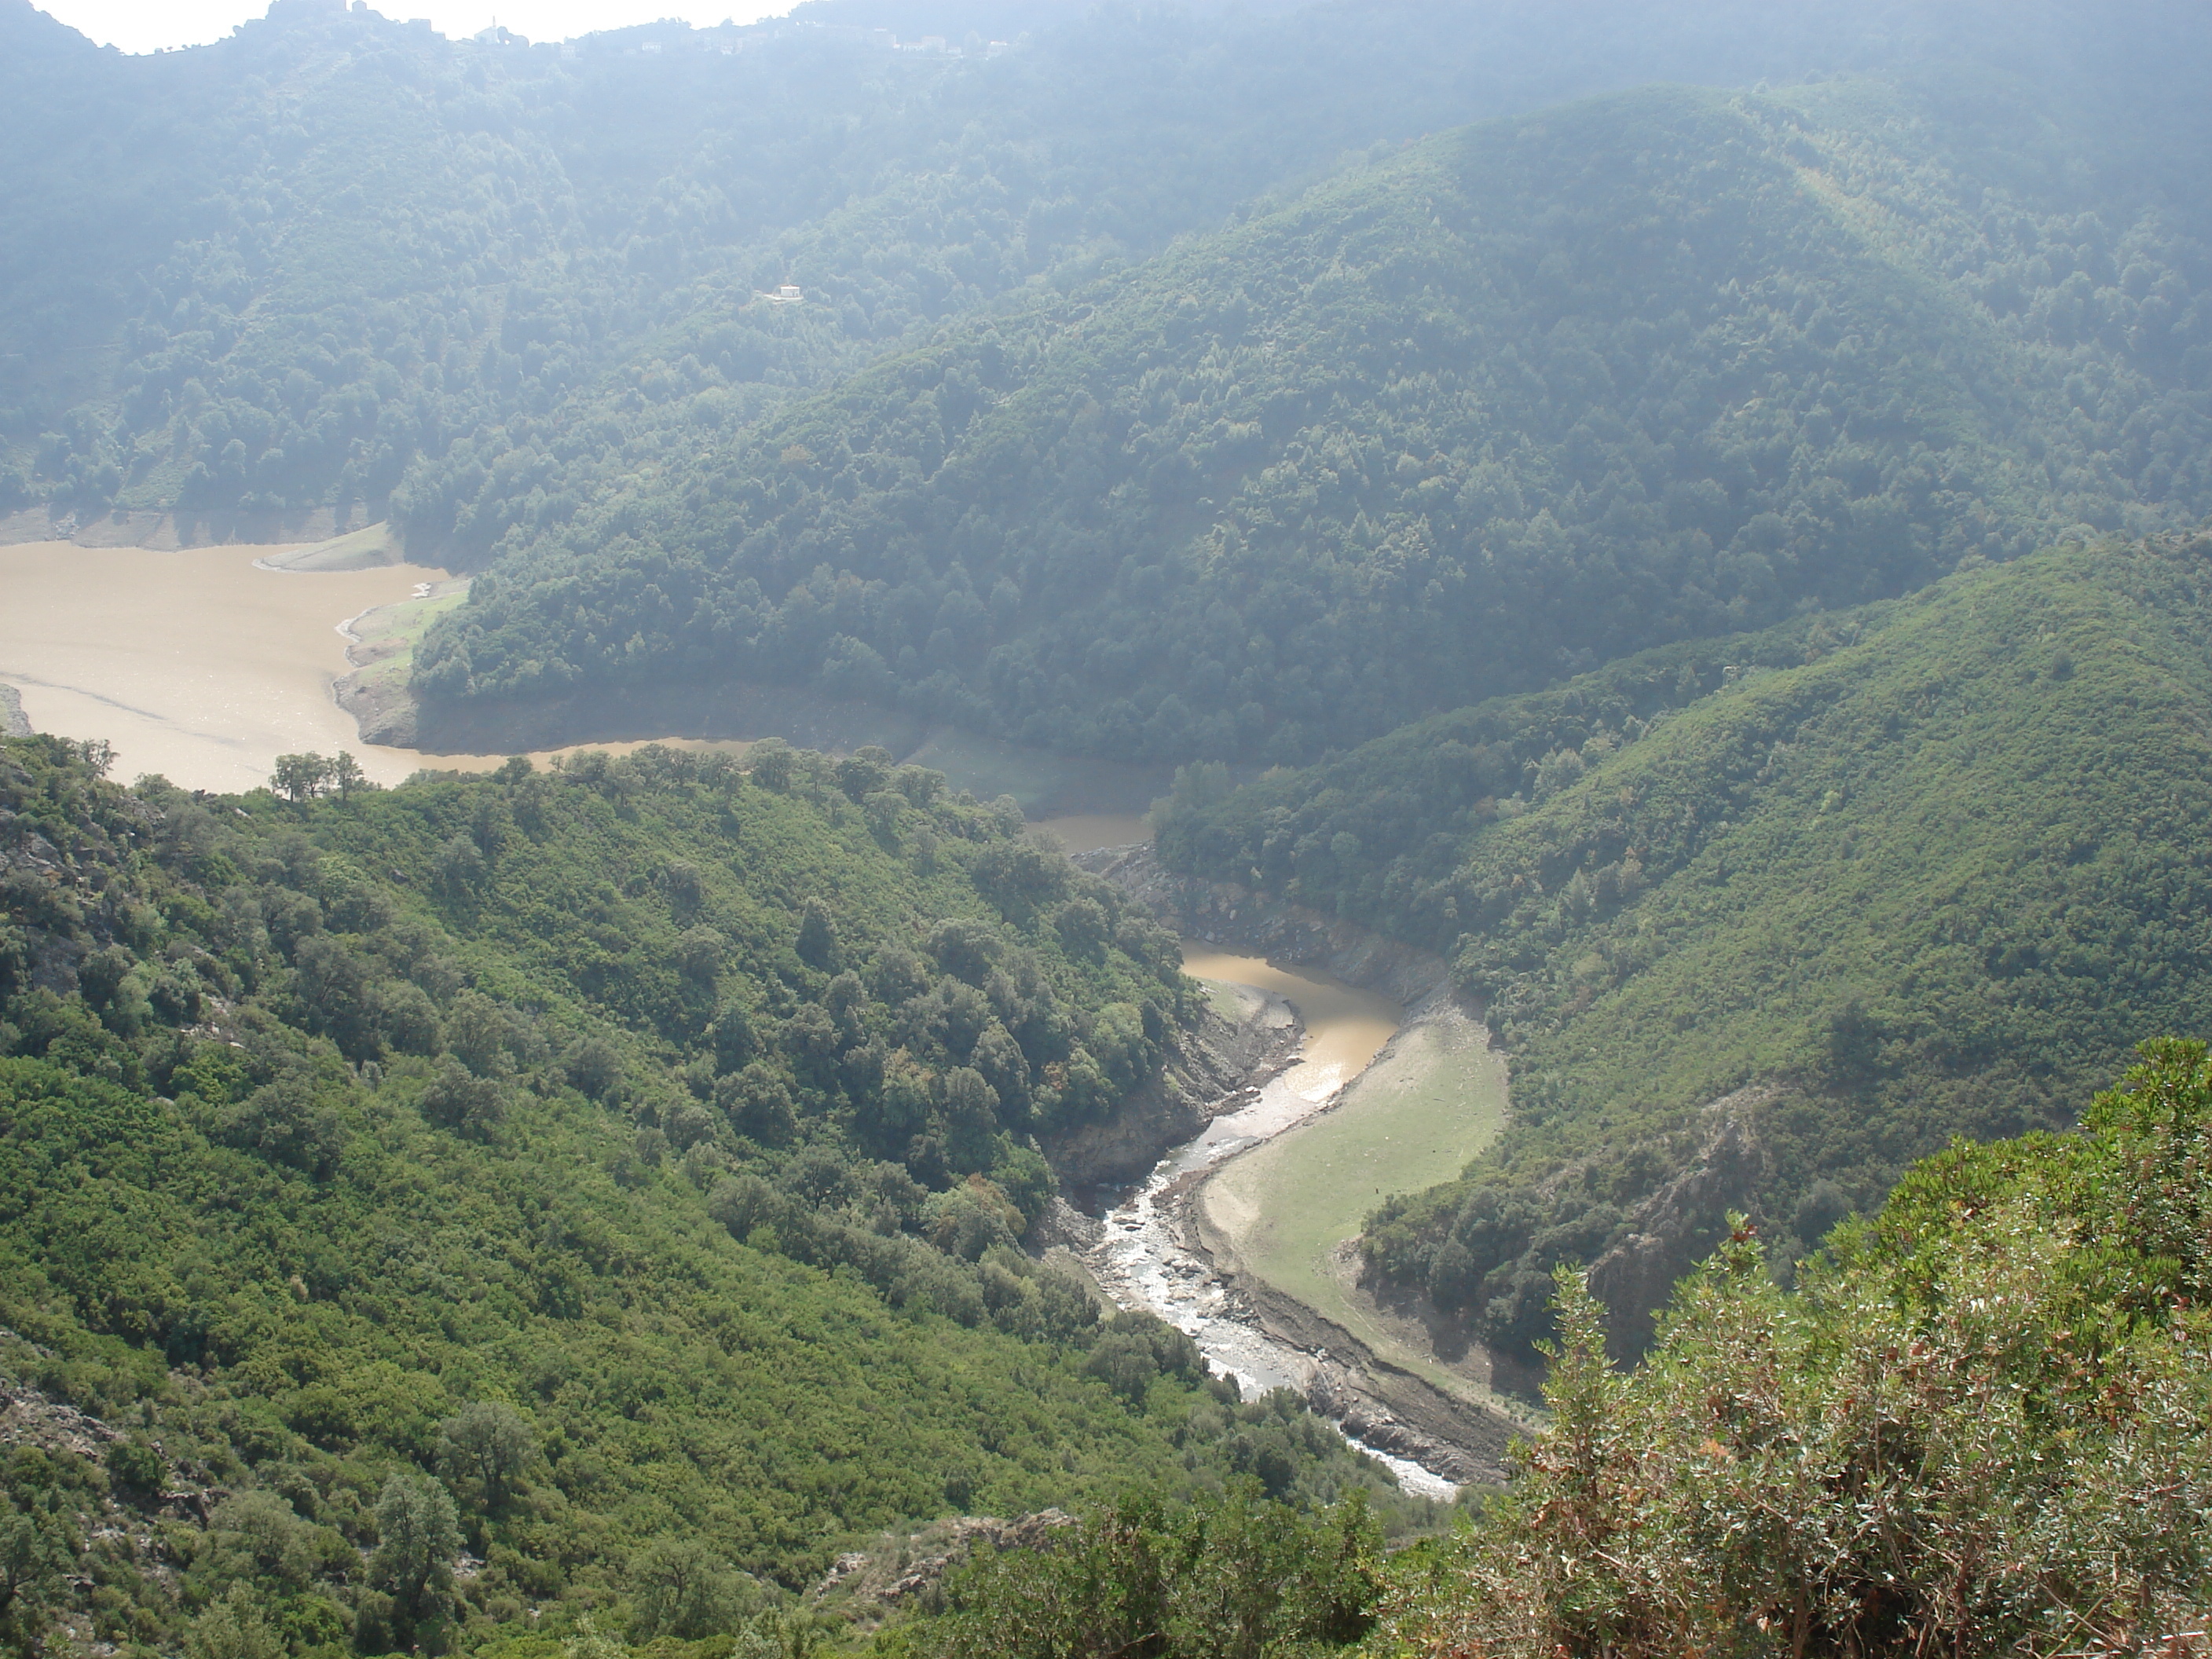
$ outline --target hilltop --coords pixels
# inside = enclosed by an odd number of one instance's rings
[[[814,0],[791,20],[696,30],[665,21],[567,43],[456,40],[333,0],[284,0],[217,44],[137,58],[100,49],[21,0],[0,6],[0,136],[13,162],[0,193],[0,508],[88,530],[119,510],[134,533],[283,540],[392,519],[418,559],[469,565],[557,526],[635,473],[689,465],[791,398],[1024,290],[1079,285],[1237,210],[1424,131],[1666,75],[1741,83],[1830,70],[1867,55],[1817,14],[1784,21],[1749,4],[1672,16],[1612,0],[1598,27],[1533,27],[1516,5],[1155,9],[935,0],[890,10],[860,0]],[[1996,54],[2077,61],[2063,6],[2043,28],[2012,22]],[[1949,50],[1959,32],[1939,11],[1875,56]],[[764,302],[789,283],[799,304]]]

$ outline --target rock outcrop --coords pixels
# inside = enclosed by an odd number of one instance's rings
[[[1607,1352],[1618,1362],[1638,1358],[1650,1343],[1656,1314],[1668,1304],[1676,1283],[1707,1256],[1725,1235],[1730,1210],[1747,1209],[1771,1175],[1769,1157],[1753,1127],[1757,1115],[1778,1092],[1770,1086],[1754,1085],[1723,1097],[1705,1108],[1705,1139],[1692,1164],[1647,1197],[1632,1215],[1629,1235],[1598,1259],[1590,1270],[1591,1290],[1607,1310]]]
[[[1078,1190],[1139,1182],[1168,1152],[1201,1133],[1212,1118],[1242,1104],[1295,1054],[1301,1036],[1294,1018],[1279,999],[1260,998],[1232,1021],[1208,1009],[1196,1030],[1173,1036],[1159,1077],[1128,1097],[1110,1118],[1062,1132],[1042,1141],[1045,1154],[1064,1182]]]
[[[866,1630],[893,1612],[915,1606],[928,1606],[945,1575],[981,1550],[1041,1549],[1063,1528],[1078,1524],[1073,1516],[1055,1508],[1009,1520],[994,1517],[960,1516],[942,1520],[908,1535],[885,1535],[869,1549],[844,1552],[834,1558],[829,1571],[807,1594],[812,1606],[834,1607]]]

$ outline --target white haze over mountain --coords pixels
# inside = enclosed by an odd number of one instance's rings
[[[700,27],[731,21],[744,24],[788,11],[793,0],[392,0],[374,9],[396,18],[428,17],[438,31],[453,39],[473,34],[495,21],[529,39],[555,40],[674,16]],[[225,37],[241,23],[263,15],[264,8],[244,0],[46,0],[40,9],[95,41],[131,54],[210,43]]]

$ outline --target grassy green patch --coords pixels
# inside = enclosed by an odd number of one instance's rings
[[[465,585],[458,589],[376,608],[355,620],[353,626],[360,645],[377,655],[356,673],[366,686],[404,685],[411,672],[414,652],[433,624],[441,617],[459,609],[466,600],[468,588]]]
[[[276,556],[267,562],[274,568],[299,572],[338,572],[361,570],[397,562],[402,555],[397,533],[387,521],[380,521],[312,546]]]
[[[1231,1233],[1245,1266],[1266,1281],[1350,1330],[1381,1354],[1446,1387],[1464,1391],[1468,1382],[1409,1350],[1374,1321],[1348,1291],[1338,1251],[1359,1236],[1365,1217],[1384,1196],[1423,1189],[1461,1169],[1491,1144],[1504,1124],[1507,1106],[1506,1066],[1471,1023],[1453,1020],[1414,1027],[1350,1086],[1342,1103],[1328,1114],[1241,1156],[1209,1182],[1202,1198],[1211,1218]]]
[[[1201,979],[1198,981],[1205,992],[1212,1012],[1224,1019],[1234,1023],[1240,1023],[1250,1010],[1253,994],[1248,988],[1217,980]]]

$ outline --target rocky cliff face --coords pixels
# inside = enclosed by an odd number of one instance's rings
[[[1754,1127],[1758,1112],[1775,1097],[1777,1090],[1755,1085],[1716,1101],[1705,1109],[1705,1139],[1693,1164],[1646,1198],[1632,1217],[1630,1234],[1592,1265],[1590,1288],[1607,1310],[1607,1353],[1625,1364],[1640,1356],[1651,1342],[1655,1316],[1668,1301],[1674,1285],[1713,1251],[1727,1232],[1729,1212],[1747,1209],[1770,1177],[1770,1160]]]
[[[1110,1119],[1079,1127],[1043,1141],[1043,1152],[1064,1182],[1075,1188],[1129,1185],[1142,1179],[1168,1152],[1197,1137],[1213,1117],[1240,1104],[1295,1054],[1300,1035],[1295,1019],[1279,999],[1258,999],[1234,1022],[1208,1010],[1196,1031],[1179,1033],[1172,1040],[1159,1079],[1128,1097]]]
[[[194,1534],[204,1528],[229,1492],[204,1482],[205,1469],[170,1458],[158,1422],[125,1428],[72,1405],[31,1377],[60,1369],[58,1355],[9,1329],[0,1328],[0,1458],[14,1459],[24,1472],[46,1468],[52,1478],[46,1519],[71,1559],[67,1576],[74,1591],[133,1583],[142,1601],[176,1608],[183,1597],[179,1568],[198,1546]],[[40,1635],[34,1613],[26,1651],[112,1656],[118,1649],[97,1638],[95,1624],[73,1595]],[[194,1379],[173,1372],[174,1387],[189,1397],[198,1389]],[[0,1564],[0,1581],[24,1563]],[[118,1462],[118,1449],[136,1453]],[[27,1548],[28,1534],[15,1540]]]

